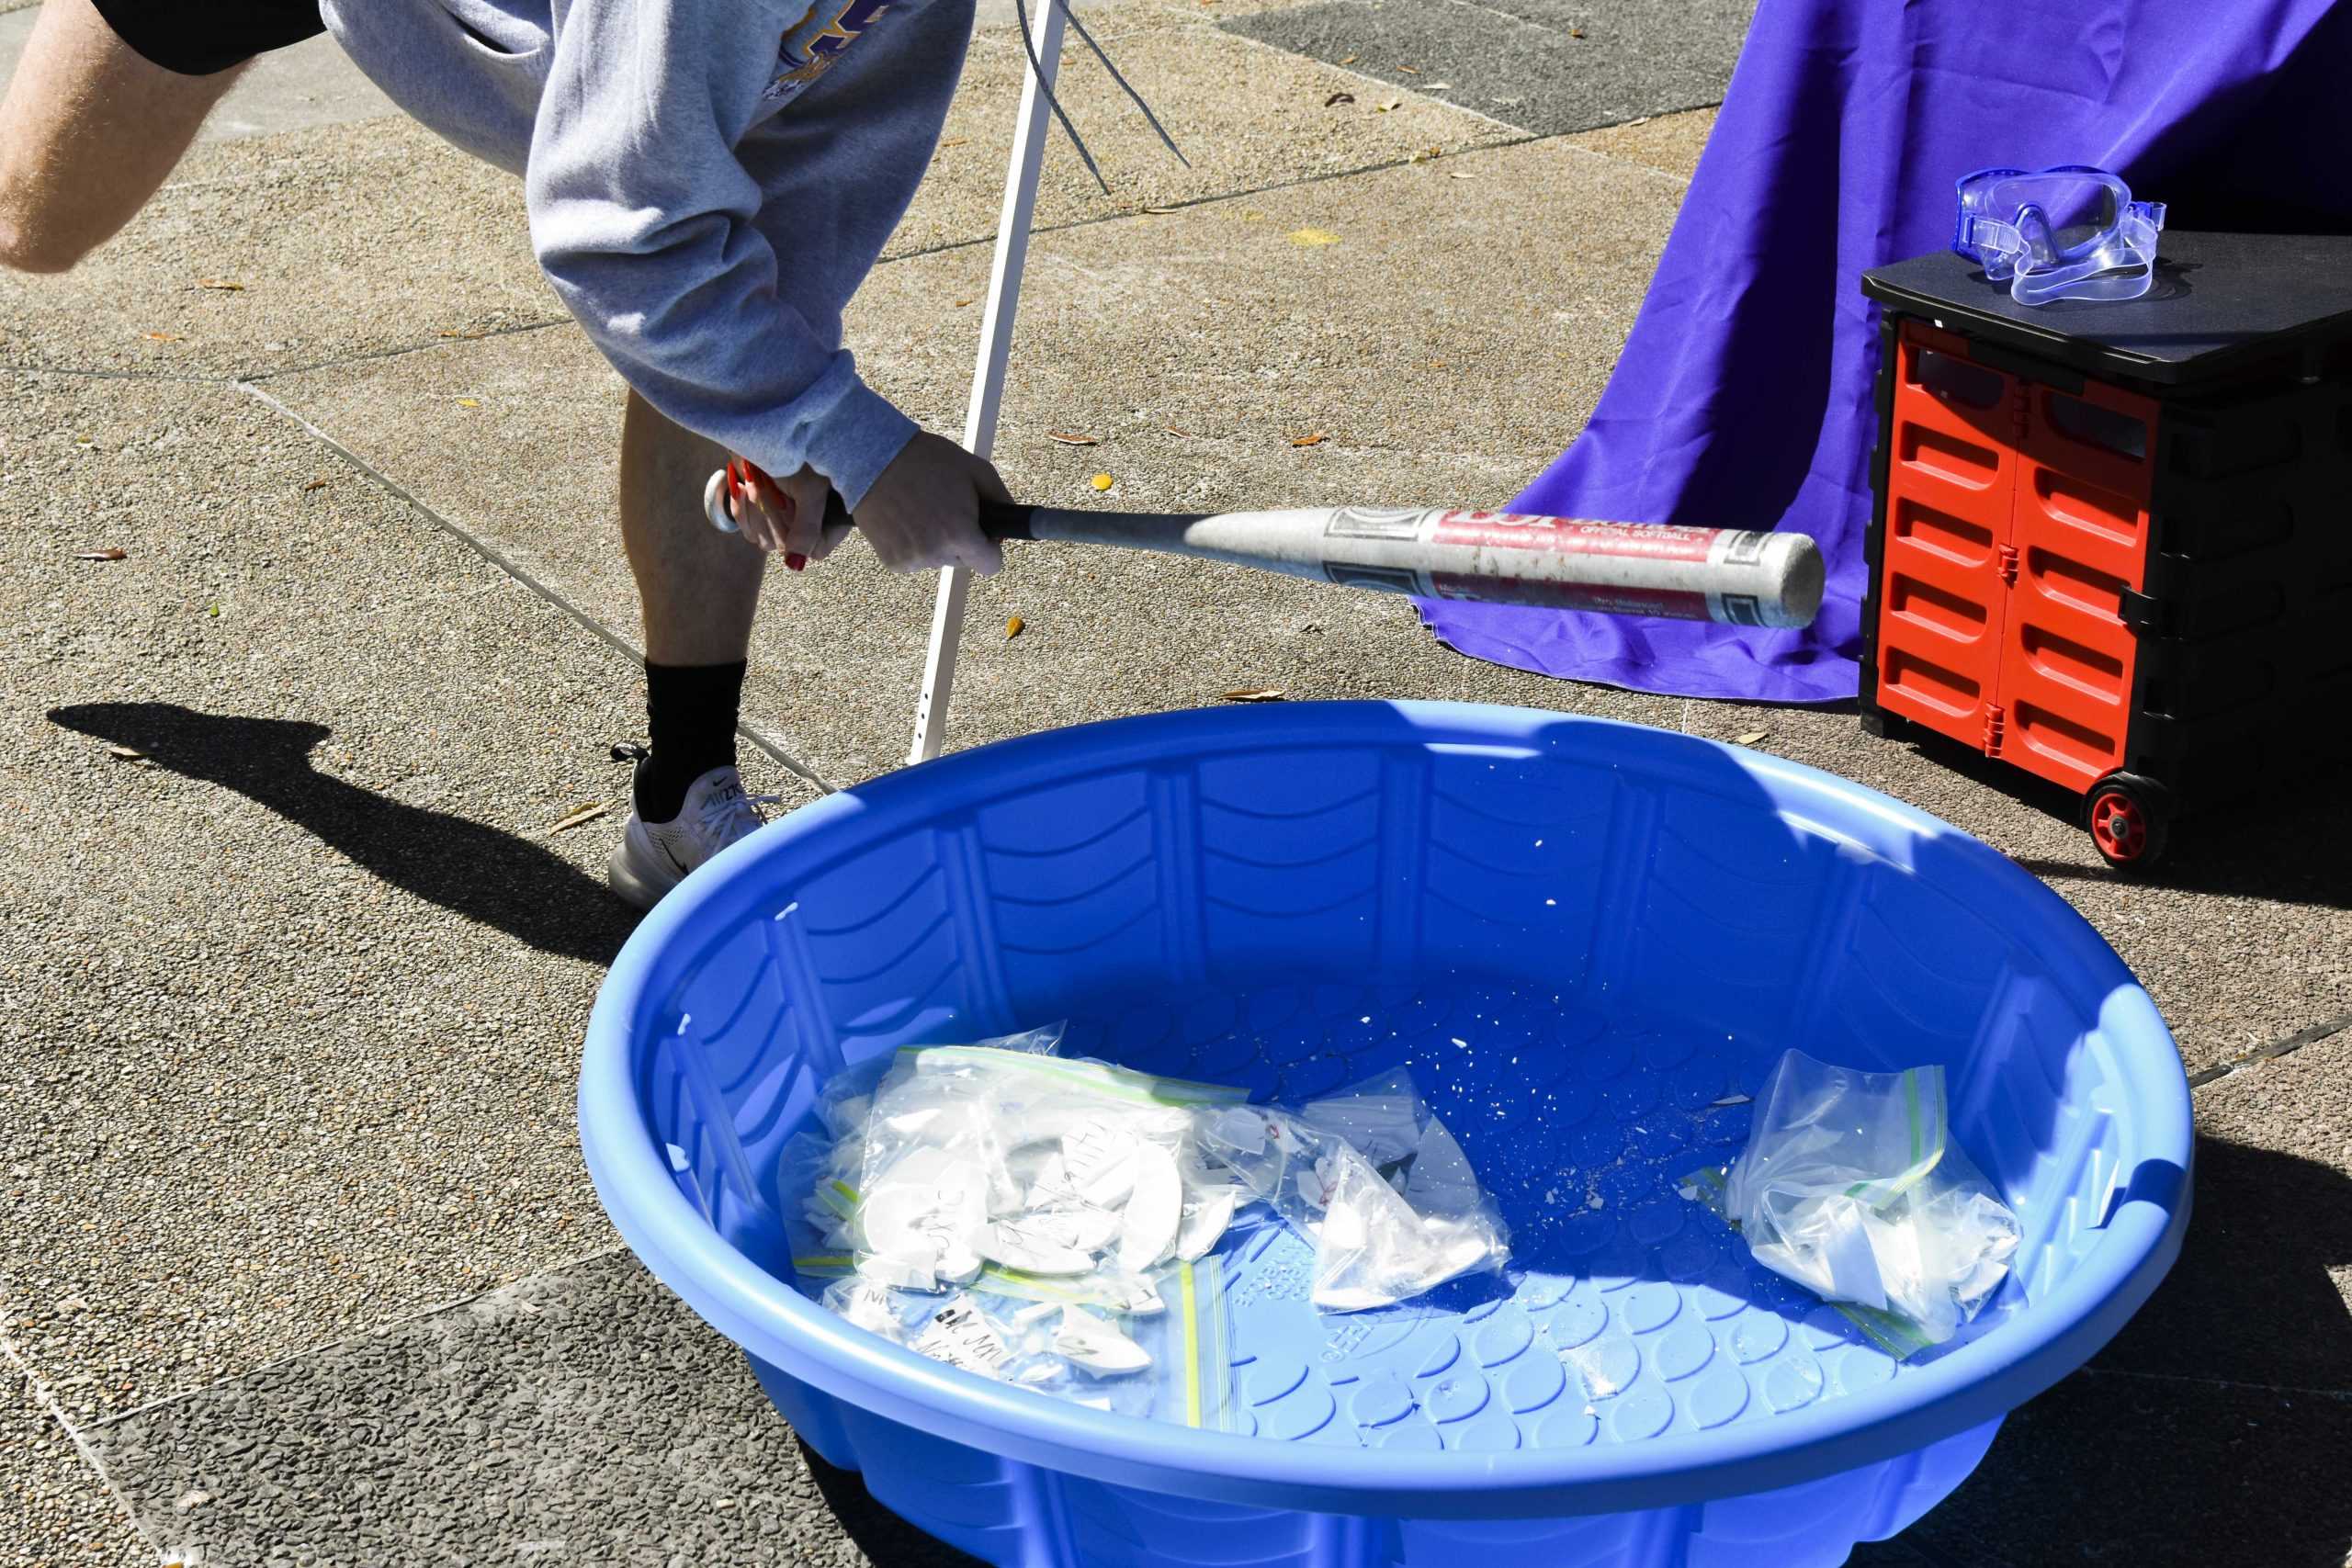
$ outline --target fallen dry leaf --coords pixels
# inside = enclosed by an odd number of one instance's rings
[[[1407,65],[1399,64],[1394,68],[1401,73],[1417,75],[1420,73],[1419,68]]]
[[[1404,101],[1400,98],[1393,98],[1377,106],[1374,112],[1385,113],[1392,111],[1401,107]]]
[[[1143,214],[1159,216],[1175,215],[1179,209],[1173,207],[1146,205],[1139,209]]]
[[[1475,177],[1472,174],[1464,172],[1450,171],[1448,177],[1458,180],[1469,180]]]
[[[952,308],[961,309],[967,307],[975,302],[974,299],[967,298],[952,301]]]
[[[1337,64],[1344,66],[1353,63],[1359,57],[1356,53],[1351,53],[1340,60]]]
[[[1433,360],[1428,363],[1430,369],[1447,369],[1450,362],[1444,360]]]
[[[1429,85],[1424,90],[1432,92],[1452,90],[1453,85],[1449,82],[1441,82]]]
[[[1307,447],[1318,445],[1326,440],[1326,434],[1319,432],[1289,438],[1290,444],[1293,447]]]
[[[1582,39],[1587,36],[1585,30],[1580,28],[1572,28],[1569,32],[1569,36],[1573,39]]]
[[[1008,639],[1020,636],[1024,627],[1024,622],[1019,615],[1009,617],[1006,626],[1006,636]]]
[[[577,807],[545,830],[548,834],[567,831],[606,815],[609,810],[608,803],[590,802]]]
[[[112,744],[107,747],[107,754],[114,759],[124,761],[142,760],[146,754],[127,745]]]
[[[226,279],[198,278],[196,285],[198,288],[218,291],[244,291],[245,286],[241,282]]]
[[[1318,247],[1338,243],[1340,237],[1335,232],[1318,228],[1308,227],[1291,231],[1286,237],[1295,244],[1306,247]]]
[[[1190,438],[1192,433],[1171,426],[1164,426],[1163,429],[1166,434],[1182,438]]]
[[[1108,473],[1098,473],[1091,477],[1091,484],[1099,492],[1110,491],[1115,482],[1114,477]]]
[[[1046,433],[1050,440],[1066,445],[1083,446],[1099,444],[1097,437],[1088,434],[1050,430]]]
[[[178,335],[161,332],[149,332],[143,334],[147,340],[160,342],[171,342],[179,341]]]
[[[327,487],[331,481],[322,478],[319,478],[307,482],[300,487],[302,494],[320,489]]]
[[[76,559],[94,561],[116,561],[127,558],[128,552],[121,547],[107,547],[77,552]]]
[[[1261,703],[1281,701],[1286,694],[1283,688],[1262,686],[1240,688],[1225,692],[1220,700],[1235,703]]]
[[[445,339],[466,340],[479,339],[485,335],[482,332],[470,330],[441,330],[436,333],[437,337]]]
[[[1736,743],[1745,746],[1749,746],[1767,739],[1768,732],[1764,730],[1753,730],[1736,737]]]
[[[1343,104],[1351,104],[1357,101],[1354,95],[1351,92],[1340,91],[1332,94],[1326,99],[1324,107],[1328,108]]]
[[[943,141],[937,144],[942,150],[957,147],[967,144],[969,138],[955,138]]]
[[[456,400],[458,406],[469,409],[479,408],[481,402],[477,399],[461,397]]]
[[[1417,151],[1409,156],[1408,162],[1416,164],[1437,159],[1442,154],[1442,149],[1439,147],[1427,147]]]

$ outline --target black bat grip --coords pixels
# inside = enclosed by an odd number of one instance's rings
[[[1028,504],[982,501],[978,506],[978,525],[983,536],[997,541],[1014,540],[1034,540],[1033,519],[1035,508]],[[826,528],[852,525],[853,520],[838,492],[829,491],[825,524]]]
[[[993,540],[1034,541],[1034,506],[1016,502],[1001,502],[982,501],[978,508],[978,523],[982,535]]]

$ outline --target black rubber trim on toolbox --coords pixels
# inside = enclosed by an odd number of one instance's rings
[[[1861,612],[1862,644],[1858,672],[1858,707],[1867,730],[1872,718],[1888,719],[1875,701],[1884,552],[1884,532],[1888,525],[1888,497],[1893,445],[1891,426],[1895,381],[1899,372],[1899,324],[1905,313],[1874,304],[1880,317],[1881,355],[1873,393],[1878,434],[1870,460],[1870,479],[1873,501],[1871,524],[1865,536],[1866,584]]]

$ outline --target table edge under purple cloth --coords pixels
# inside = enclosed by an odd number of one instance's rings
[[[2352,214],[2352,173],[2312,166],[2311,147],[2352,145],[2352,96],[2338,91],[2331,64],[2352,48],[2352,8],[2320,0],[2273,0],[2223,8],[2180,0],[2011,0],[1991,27],[1978,0],[1762,0],[1721,111],[1613,376],[1584,432],[1509,508],[1521,513],[1809,533],[1823,548],[1828,582],[1814,626],[1792,631],[1419,599],[1429,630],[1459,652],[1532,672],[1657,694],[1797,704],[1849,701],[1857,693],[1879,351],[1875,310],[1858,290],[1862,271],[1938,248],[1951,239],[1954,179],[1976,168],[2087,163],[2121,171],[2138,195],[2169,202],[2177,227],[2307,229]]]

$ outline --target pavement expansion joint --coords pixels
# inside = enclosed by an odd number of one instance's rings
[[[425,350],[450,347],[462,343],[491,340],[573,325],[573,318],[567,313],[560,316],[391,346],[320,361],[285,366],[250,375],[221,378],[227,383],[249,388],[262,382],[292,376],[340,368],[401,356]]]
[[[634,663],[642,664],[643,651],[628,638],[509,558],[503,550],[430,506],[312,422],[250,379],[237,379],[228,383],[295,424],[363,476],[576,623]],[[836,786],[761,729],[746,722],[739,722],[737,732],[777,764],[822,793],[835,793]]]
[[[2094,1364],[2080,1368],[2080,1374],[2088,1377],[2132,1379],[2138,1381],[2191,1384],[2232,1391],[2269,1394],[2286,1394],[2352,1404],[2352,1389],[2332,1389],[2244,1381],[2196,1375],[2101,1367]]]
[[[26,1381],[40,1408],[61,1429],[83,1463],[90,1469],[105,1493],[132,1529],[152,1551],[157,1544],[147,1535],[129,1500],[115,1484],[84,1435],[84,1431],[72,1421],[46,1380],[42,1378],[9,1335],[0,1329],[0,1359]]]
[[[1344,169],[1322,171],[1251,186],[1154,203],[1148,212],[1141,209],[1094,214],[1054,224],[1032,225],[1032,237],[1056,234],[1198,207],[1204,207],[1407,167],[1425,159],[1408,155]],[[928,256],[993,245],[997,237],[991,234],[945,242],[888,255],[876,264],[877,268]],[[1564,139],[1558,134],[1521,133],[1509,140],[1493,141],[1442,155],[1447,159],[1466,159],[1480,154]]]

